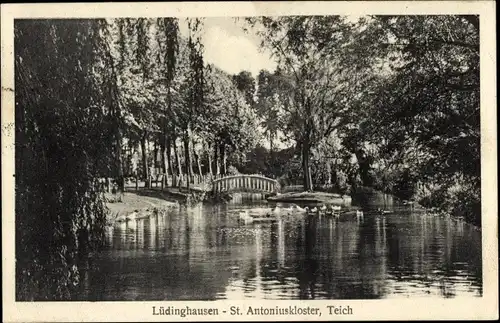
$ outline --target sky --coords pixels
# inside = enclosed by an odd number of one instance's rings
[[[236,23],[232,17],[210,18],[204,18],[204,29],[202,35],[202,40],[205,48],[204,57],[207,62],[215,65],[230,74],[236,74],[243,70],[250,71],[255,78],[261,69],[266,69],[274,72],[276,65],[269,52],[260,50],[260,39],[253,33],[248,34],[243,31],[241,22]],[[188,28],[185,20],[180,20],[180,30],[182,35],[188,37]]]

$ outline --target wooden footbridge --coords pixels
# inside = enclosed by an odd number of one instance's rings
[[[278,191],[279,185],[277,181],[260,175],[244,175],[238,175],[228,176],[216,179],[212,182],[212,190],[217,193],[218,192],[251,192],[274,193]]]

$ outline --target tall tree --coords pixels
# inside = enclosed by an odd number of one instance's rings
[[[114,54],[119,56],[122,63],[120,65],[120,99],[128,126],[129,136],[134,137],[141,143],[143,176],[148,184],[149,172],[148,141],[153,135],[159,131],[157,123],[155,121],[158,117],[158,111],[154,94],[156,86],[155,76],[152,62],[150,58],[152,52],[150,35],[152,24],[151,19],[141,18],[136,19],[126,18],[115,20],[115,30],[118,29],[116,43],[118,47]],[[121,32],[122,27],[125,32]]]
[[[288,100],[289,93],[286,84],[282,84],[280,72],[278,69],[275,73],[268,72],[270,71],[260,70],[258,77],[258,87],[256,95],[256,99],[257,101],[255,105],[257,113],[261,116],[261,125],[269,141],[271,157],[272,159],[274,152],[274,143],[278,135],[278,131],[282,128],[283,116],[283,102]]]
[[[189,190],[192,173],[192,165],[191,150],[189,146],[193,131],[197,131],[199,127],[198,125],[199,119],[199,112],[203,105],[204,99],[203,85],[204,79],[203,72],[204,74],[203,46],[200,33],[203,26],[202,19],[188,19],[188,24],[189,34],[187,47],[189,52],[189,68],[183,85],[184,101],[185,103],[181,113],[180,124],[182,132],[182,140],[184,148],[185,165],[187,177],[186,183]]]
[[[232,77],[237,89],[243,94],[246,102],[252,108],[254,104],[254,97],[256,89],[255,79],[249,71],[242,71],[237,74],[232,76]]]
[[[214,158],[214,169],[216,173],[219,166],[224,174],[227,170],[227,163],[228,159],[241,160],[247,151],[256,144],[258,140],[258,136],[255,130],[257,126],[256,122],[257,118],[255,111],[247,104],[243,93],[239,91],[233,81],[231,76],[218,68],[214,66],[208,66],[205,79],[205,99],[204,128],[203,135],[213,142]]]
[[[173,122],[174,117],[173,108],[173,93],[172,89],[175,76],[179,52],[179,27],[177,18],[157,18],[157,40],[159,49],[158,52],[158,60],[161,70],[164,75],[164,84],[167,89],[166,98],[166,110],[162,119],[162,132],[160,136],[160,141],[163,173],[171,172],[172,164],[170,160],[172,135],[168,124]]]
[[[14,25],[16,94],[16,285],[16,300],[68,300],[72,298],[80,282],[80,269],[88,251],[96,249],[104,239],[105,205],[96,178],[110,171],[116,156],[109,148],[113,146],[114,123],[113,116],[115,79],[111,71],[113,67],[106,38],[107,24],[105,20],[16,20]]]
[[[323,138],[327,136],[335,130],[352,121],[352,116],[355,111],[350,103],[356,92],[361,86],[361,79],[347,66],[340,65],[342,55],[346,55],[344,48],[352,39],[352,24],[339,16],[289,16],[274,18],[269,17],[253,18],[246,19],[252,26],[260,25],[258,33],[262,39],[262,45],[270,50],[276,59],[281,70],[282,83],[290,90],[288,99],[283,104],[283,109],[285,113],[285,133],[291,133],[302,155],[302,165],[304,176],[304,190],[313,190],[310,169],[310,157],[311,149]]]

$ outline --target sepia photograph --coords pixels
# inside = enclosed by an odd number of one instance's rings
[[[496,110],[496,106],[484,106],[482,40],[483,17],[477,13],[337,13],[204,15],[199,9],[196,14],[165,15],[160,11],[142,15],[12,17],[12,106],[4,107],[5,82],[2,64],[2,113],[11,108],[11,126],[2,118],[2,138],[8,131],[13,150],[8,156],[2,151],[2,172],[12,180],[12,271],[14,303],[72,304],[109,301],[126,304],[146,302],[145,316],[165,320],[195,319],[205,315],[235,315],[232,319],[283,319],[289,315],[332,320],[362,311],[354,300],[403,300],[483,302],[485,295],[485,225],[496,231],[497,212],[491,202],[485,204],[485,174],[496,181],[496,171],[486,172],[483,155],[493,148],[484,147],[484,121],[483,109]],[[3,168],[5,158],[11,158],[12,176]],[[487,135],[492,146],[497,141],[490,124]],[[215,301],[226,301],[227,307],[218,309]],[[497,237],[489,236],[490,246],[497,246]],[[196,306],[189,301],[209,301]],[[497,85],[489,83],[490,95]]]

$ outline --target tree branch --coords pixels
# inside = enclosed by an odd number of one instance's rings
[[[459,17],[461,17],[472,25],[476,30],[479,34],[480,26],[480,19],[478,15],[463,15]]]

